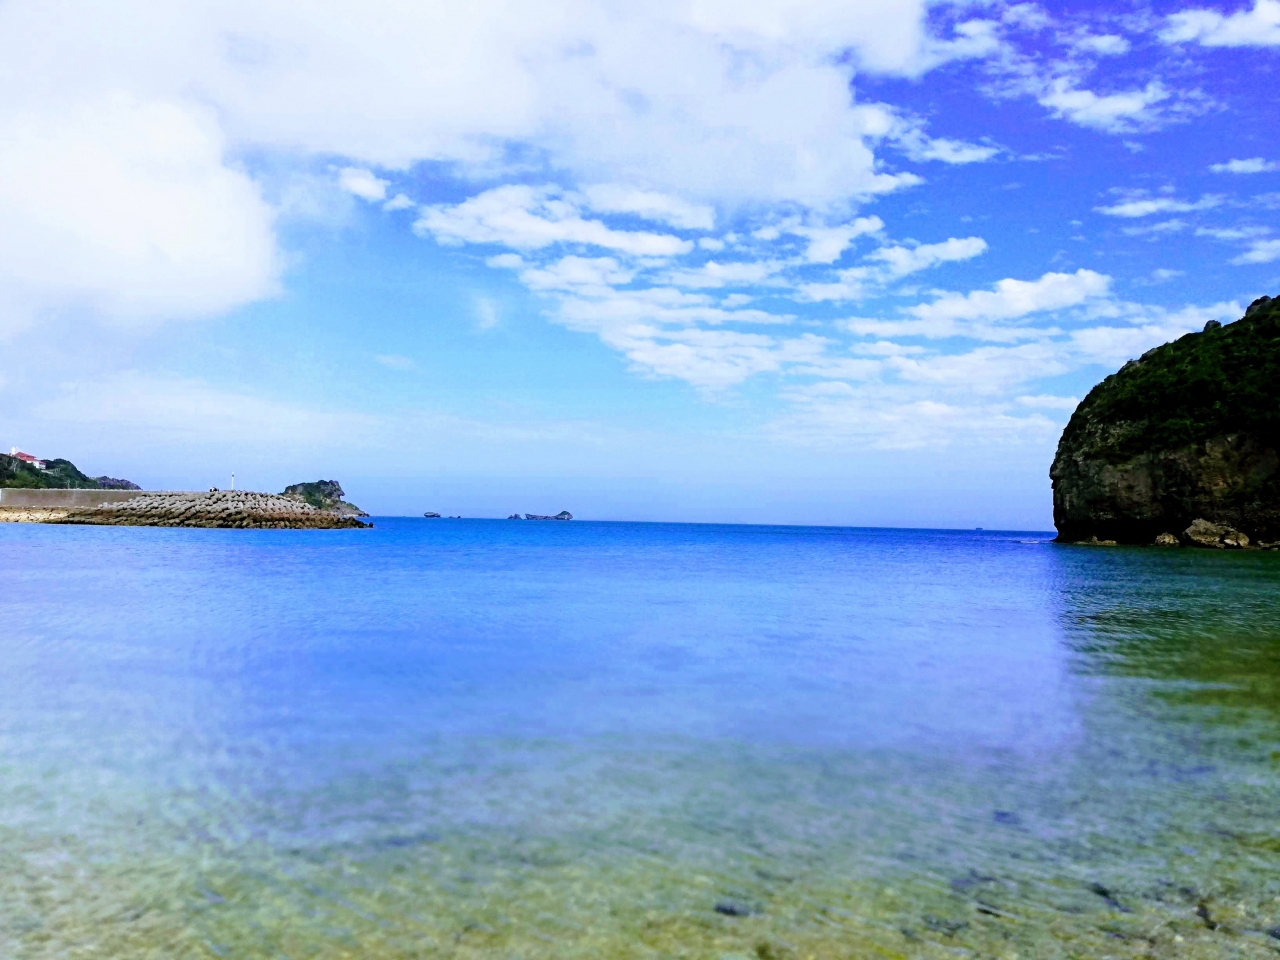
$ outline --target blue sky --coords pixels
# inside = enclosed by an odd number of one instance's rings
[[[355,501],[377,513],[559,511],[612,519],[1048,528],[1048,468],[1061,427],[1087,389],[1126,360],[1211,320],[1232,321],[1255,296],[1280,293],[1280,151],[1274,147],[1280,0],[1220,5],[867,1],[412,4],[380,0],[361,5],[229,0],[216,3],[2,3],[0,16],[0,442],[156,487],[197,488],[229,481],[264,490],[319,476],[340,478]]]

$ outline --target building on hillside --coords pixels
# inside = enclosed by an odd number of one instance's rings
[[[40,470],[47,469],[47,462],[19,450],[15,446],[11,450],[11,456]]]

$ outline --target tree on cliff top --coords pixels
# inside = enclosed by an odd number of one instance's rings
[[[1061,447],[1091,446],[1091,454],[1113,463],[1121,463],[1141,453],[1174,449],[1215,436],[1248,433],[1269,446],[1280,446],[1280,299],[1260,298],[1242,319],[1225,326],[1210,323],[1202,333],[1191,333],[1146,353],[1139,361],[1132,361],[1093,388],[1076,410],[1064,432]],[[1126,425],[1127,429],[1094,433],[1089,427],[1096,424]]]

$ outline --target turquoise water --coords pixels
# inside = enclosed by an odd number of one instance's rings
[[[371,531],[229,531],[0,525],[0,955],[19,957],[456,957],[1274,956],[1280,943],[1280,555],[1060,547],[1045,534],[682,525],[380,519]]]

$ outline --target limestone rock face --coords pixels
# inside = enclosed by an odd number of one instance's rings
[[[1060,540],[1075,543],[1093,538],[1151,545],[1160,534],[1183,530],[1181,541],[1187,545],[1244,546],[1253,540],[1280,541],[1280,298],[1255,301],[1244,318],[1226,326],[1210,323],[1205,330],[1155,349],[1105,379],[1081,402],[1063,433],[1050,473],[1053,482],[1054,516]],[[1228,529],[1214,535],[1192,522]]]

